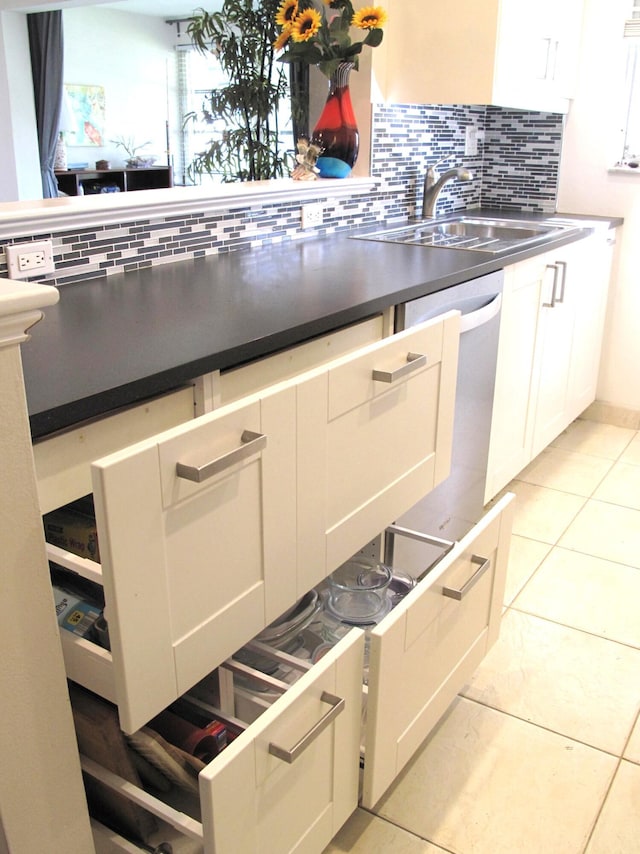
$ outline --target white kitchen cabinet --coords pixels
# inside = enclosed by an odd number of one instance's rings
[[[299,512],[298,563],[307,588],[317,583],[379,533],[392,520],[407,510],[449,474],[451,456],[459,332],[459,315],[449,313],[440,323],[415,327],[361,351],[357,356],[339,362],[309,378],[299,389],[301,416],[298,423],[298,502]]]
[[[514,477],[594,400],[598,371],[611,257],[606,232],[599,230],[589,237],[506,268],[493,410],[485,502],[489,500]]]
[[[415,752],[497,639],[501,617],[514,507],[511,496],[505,496],[483,518],[396,608],[371,632],[362,803],[366,807],[373,807]]]
[[[606,235],[603,233],[594,238],[595,248],[576,261],[580,266],[581,277],[575,287],[575,316],[569,382],[569,393],[567,402],[568,414],[572,420],[585,410],[596,398],[596,389],[601,356],[609,281],[611,273],[615,240],[615,229],[611,229]]]
[[[370,633],[367,688],[362,687],[364,634],[360,628],[345,629],[346,635],[313,665],[303,658],[295,665],[304,674],[279,696],[254,692],[255,703],[264,709],[249,717],[247,729],[199,773],[199,805],[192,804],[190,813],[176,816],[162,801],[154,801],[154,813],[168,822],[199,834],[205,854],[270,854],[274,851],[319,854],[357,805],[359,793],[362,806],[372,807],[406,764],[498,637],[513,513],[512,496],[505,496]],[[275,651],[285,665],[295,661],[294,656]],[[242,709],[246,712],[250,691],[233,688],[243,693]],[[85,764],[85,768],[102,779],[100,770]],[[220,668],[233,670],[239,666],[232,661]],[[202,707],[203,689],[198,690],[196,702]],[[201,815],[201,823],[194,823],[192,813]],[[123,845],[112,850],[136,851]],[[235,705],[235,720],[243,715]]]
[[[448,473],[457,362],[458,314],[452,313],[365,347],[342,358],[116,452],[91,465],[102,566],[49,546],[50,559],[103,585],[111,645],[110,652],[67,631],[62,634],[68,677],[117,704],[122,728],[128,733],[142,726],[269,623]],[[389,373],[393,382],[373,378],[376,370]],[[421,354],[420,360],[407,361],[411,353]]]
[[[390,15],[382,45],[373,52],[373,98],[398,103],[490,104],[520,109],[566,113],[573,90],[582,20],[583,0],[568,0],[562,3],[545,0],[530,13],[516,0],[487,0],[483,3],[461,0],[446,4],[413,0],[392,0],[384,5]],[[417,64],[416,57],[425,57]]]
[[[46,513],[89,493],[92,488],[90,465],[92,461],[123,447],[187,421],[194,416],[194,393],[192,385],[182,388],[125,409],[97,420],[91,421],[34,443],[33,449],[38,485],[38,493],[41,513]]]
[[[269,356],[252,361],[244,365],[220,372],[209,380],[213,387],[211,408],[232,402],[243,396],[264,390],[271,385],[289,379],[303,372],[327,363],[383,338],[393,332],[393,309],[384,313],[348,326]]]
[[[293,667],[303,675],[268,699],[261,693],[251,701],[231,657],[265,626],[447,476],[450,464],[460,314],[450,312],[234,401],[109,454],[91,465],[102,565],[50,547],[51,559],[104,585],[111,652],[63,630],[61,634],[68,677],[117,705],[121,729],[130,734],[191,689],[202,703],[203,686],[216,683],[221,713],[245,720],[245,730],[200,773],[198,800],[178,809],[116,780],[114,786],[186,835],[207,854],[319,853],[358,804],[371,805],[383,794],[496,639],[501,613],[512,511],[509,496],[486,515],[370,634],[367,686],[362,691],[364,632],[354,627],[315,663],[301,661]],[[95,833],[98,850],[133,851],[136,847],[102,831]],[[90,760],[83,759],[84,772],[107,782],[114,778]]]
[[[364,640],[361,631],[352,632],[327,654],[269,709],[200,773],[200,793],[205,851],[217,854],[270,854],[274,852],[319,852],[326,846],[357,806],[360,746],[362,673]],[[301,741],[304,747],[292,760],[273,755],[271,744],[288,750]],[[329,726],[315,733],[316,724],[334,715]]]

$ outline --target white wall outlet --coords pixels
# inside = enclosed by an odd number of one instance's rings
[[[303,229],[320,226],[323,222],[323,205],[320,203],[313,203],[311,204],[303,205],[301,208],[301,224]]]
[[[24,279],[36,276],[55,272],[55,266],[53,256],[53,246],[51,240],[43,240],[5,246],[8,271],[8,277],[12,279]]]
[[[474,156],[478,154],[478,130],[473,124],[465,127],[465,148],[464,152],[465,156]]]

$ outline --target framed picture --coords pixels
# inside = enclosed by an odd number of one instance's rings
[[[105,109],[105,98],[104,87],[95,85],[75,84],[65,84],[65,92],[71,109],[73,128],[65,132],[65,141],[68,146],[104,146]]]

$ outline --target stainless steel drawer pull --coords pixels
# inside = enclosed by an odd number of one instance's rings
[[[408,352],[406,359],[406,363],[399,368],[393,371],[382,371],[374,369],[372,372],[372,379],[379,382],[392,383],[412,372],[424,366],[427,361],[427,355]]]
[[[325,691],[324,690],[319,700],[332,706],[320,719],[290,750],[279,746],[273,743],[269,743],[269,753],[274,756],[290,764],[294,762],[310,745],[331,722],[344,710],[345,704],[344,698],[340,698]]]
[[[241,439],[242,445],[227,453],[201,466],[195,466],[177,462],[176,467],[177,476],[194,482],[199,483],[213,476],[246,458],[264,449],[267,441],[266,435],[246,430],[242,434]]]
[[[491,558],[486,559],[475,555],[471,555],[471,562],[480,566],[460,589],[445,587],[442,590],[444,596],[460,601],[480,579],[484,573],[488,570],[491,564]]]
[[[565,291],[567,272],[567,262],[563,261],[555,262],[558,267],[563,269],[562,270],[561,289],[560,296],[555,299],[556,303],[561,303],[564,301]]]
[[[553,269],[553,280],[552,289],[551,302],[543,302],[541,306],[551,308],[555,307],[556,301],[556,291],[558,282],[558,278],[559,268],[557,264],[548,264],[546,269]]]

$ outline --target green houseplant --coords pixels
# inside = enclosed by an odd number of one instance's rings
[[[207,149],[197,154],[189,168],[191,178],[204,174],[219,174],[224,182],[260,180],[280,177],[287,172],[287,153],[282,148],[279,138],[278,110],[282,99],[288,96],[287,76],[275,61],[274,46],[279,29],[274,19],[280,0],[224,0],[221,12],[210,13],[199,8],[186,29],[197,49],[203,53],[210,51],[215,53],[229,81],[225,86],[213,90],[207,95],[200,114],[188,113],[186,120],[197,117],[210,124],[222,118],[226,128],[220,138],[211,140]]]

